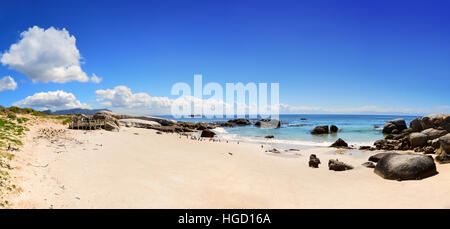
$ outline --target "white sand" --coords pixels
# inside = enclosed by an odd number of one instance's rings
[[[13,171],[16,182],[23,191],[12,198],[13,208],[450,208],[450,165],[437,165],[438,175],[419,181],[399,181],[385,180],[373,173],[373,169],[366,168],[361,166],[373,152],[368,152],[366,156],[343,155],[330,148],[318,148],[278,155],[264,152],[268,148],[261,149],[261,145],[238,143],[199,142],[174,134],[158,134],[153,130],[130,128],[124,128],[119,132],[67,130],[66,139],[52,142],[47,139],[36,139],[38,129],[50,124],[42,124],[32,127],[25,140],[26,144],[16,156],[12,165],[19,167]],[[327,163],[330,158],[337,158],[354,166],[354,170],[338,172],[328,170]],[[315,153],[322,162],[320,168],[314,169],[307,167],[310,153]],[[51,124],[52,128],[65,128],[61,125]]]

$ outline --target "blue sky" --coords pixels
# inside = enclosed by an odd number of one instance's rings
[[[21,41],[21,33],[35,26],[44,30],[53,27],[59,31],[65,28],[70,35],[76,38],[76,47],[81,55],[80,65],[82,70],[89,78],[94,74],[102,78],[101,83],[73,81],[61,83],[37,81],[33,82],[31,77],[7,63],[0,64],[0,77],[11,76],[17,84],[15,90],[0,90],[0,104],[7,106],[40,92],[62,91],[76,96],[76,102],[69,106],[50,104],[51,109],[71,107],[81,104],[94,108],[104,107],[95,91],[101,90],[105,96],[118,86],[124,86],[142,98],[133,109],[138,109],[148,98],[169,97],[172,85],[178,81],[192,83],[194,74],[202,74],[204,82],[232,83],[241,82],[280,82],[280,102],[296,108],[296,113],[421,113],[450,112],[450,1],[229,1],[41,1],[5,0],[0,7],[0,53],[8,53],[12,44]],[[104,97],[102,101],[114,108],[118,104]],[[36,103],[20,103],[42,106],[46,104]]]

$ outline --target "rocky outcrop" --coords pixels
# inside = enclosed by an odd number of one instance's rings
[[[142,120],[158,122],[159,123],[163,126],[169,126],[174,125],[178,122],[173,120],[155,117],[149,116],[141,116],[122,114],[118,114],[113,112],[107,111],[101,111],[94,115],[95,116],[106,115],[120,120],[121,119],[138,119]]]
[[[366,162],[361,165],[368,168],[375,168],[376,165],[372,162],[368,161],[370,162]]]
[[[337,126],[333,125],[330,126],[326,125],[322,125],[320,126],[316,126],[311,132],[311,134],[317,135],[319,134],[323,134],[336,133],[340,130],[339,129]]]
[[[173,120],[147,116],[136,116],[132,115],[118,114],[108,111],[101,111],[92,116],[94,119],[98,119],[107,120],[106,130],[114,131],[118,131],[120,125],[128,127],[144,128],[157,130],[157,131],[169,133],[181,133],[198,131],[202,131],[212,129],[218,127],[216,126],[204,123],[177,122]]]
[[[400,119],[396,119],[388,121],[383,128],[382,132],[386,134],[396,133],[400,133],[403,130],[408,128],[404,119],[398,118]]]
[[[374,162],[376,163],[382,158],[387,155],[392,154],[390,153],[380,153],[373,155],[369,157],[368,161]]]
[[[435,149],[431,146],[425,146],[427,147],[423,147],[423,153],[426,154],[433,154],[435,153]]]
[[[232,119],[234,120],[230,120],[227,122],[233,126],[244,126],[249,125],[252,123],[247,119]]]
[[[411,133],[409,137],[409,141],[411,145],[412,148],[421,147],[425,146],[427,144],[428,136],[422,133]]]
[[[256,127],[267,128],[279,128],[281,127],[281,123],[280,120],[276,119],[261,119],[254,124]]]
[[[330,133],[337,133],[339,129],[336,125],[331,125],[330,128]]]
[[[345,141],[340,138],[334,142],[330,147],[334,147],[339,148],[348,147],[348,145]]]
[[[140,128],[147,128],[149,129],[153,127],[161,127],[161,124],[157,122],[144,120],[138,119],[120,119],[119,122],[122,126]]]
[[[446,135],[439,138],[440,147],[437,151],[436,155],[435,160],[440,163],[450,163],[450,133],[448,134],[446,134]]]
[[[157,127],[159,126],[150,127],[150,129],[153,129],[161,132],[170,133],[181,133],[190,132],[194,132],[195,130],[186,127],[175,125],[171,126],[163,126]]]
[[[414,132],[420,132],[428,128],[447,130],[445,131],[450,132],[450,115],[448,114],[431,114],[426,116],[413,119],[410,123],[410,129]]]
[[[206,129],[202,131],[201,136],[202,137],[206,137],[210,138],[215,136],[216,134],[212,131],[208,129]]]
[[[354,168],[350,165],[343,163],[345,162],[338,161],[338,159],[334,160],[335,159],[330,159],[328,163],[329,170],[340,171],[350,170]]]
[[[439,139],[433,139],[435,140],[431,140],[427,141],[428,145],[432,146],[434,149],[438,149],[440,148],[440,144]]]
[[[423,129],[421,122],[421,118],[416,118],[410,121],[410,129],[414,132],[421,132]]]
[[[385,156],[380,159],[375,168],[374,172],[385,179],[398,180],[413,180],[425,178],[433,175],[437,173],[436,166],[432,157],[431,156],[427,156],[415,154],[404,154],[392,153]]]
[[[399,139],[384,139],[378,140],[374,142],[374,146],[375,146],[377,150],[408,150],[412,147],[410,147],[410,142],[407,136],[403,138]]]
[[[436,157],[435,158],[435,159],[438,163],[443,164],[450,163],[450,154],[444,153],[446,152],[440,152],[442,153],[438,153]]]
[[[446,135],[439,138],[440,148],[440,150],[450,154],[450,133],[448,134],[446,134]]]
[[[217,127],[217,126],[206,123],[199,123],[181,122],[177,122],[176,126],[179,126],[184,128],[188,128],[192,130],[198,130],[213,129]]]
[[[376,150],[376,148],[371,146],[361,146],[360,145],[359,150],[372,150],[370,151]]]
[[[423,129],[425,129],[432,128],[437,129],[440,127],[448,132],[450,132],[450,115],[446,114],[431,114],[424,117],[422,117],[421,122]]]
[[[433,140],[445,135],[448,133],[447,131],[442,129],[442,130],[430,128],[423,130],[421,133],[427,136],[427,140]]]
[[[379,150],[413,150],[416,152],[422,152],[426,151],[428,153],[433,152],[440,147],[440,142],[436,139],[449,133],[444,127],[447,125],[448,115],[430,115],[422,118],[417,118],[411,121],[409,129],[404,129],[399,133],[386,135],[384,139],[375,141],[374,146]],[[397,126],[400,121],[391,121],[386,124],[389,130],[391,125]],[[391,134],[396,131],[390,130]]]
[[[310,157],[309,163],[309,167],[316,168],[320,167],[319,166],[319,164],[321,164],[319,157],[318,159],[317,156],[315,154],[311,154]]]
[[[316,126],[311,132],[311,134],[328,134],[329,132],[329,126],[327,125],[323,125],[319,126]]]

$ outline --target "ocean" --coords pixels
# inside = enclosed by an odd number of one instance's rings
[[[379,115],[349,115],[327,114],[287,114],[278,116],[282,123],[281,128],[275,129],[265,129],[252,126],[247,126],[228,128],[217,128],[215,131],[220,139],[236,141],[263,143],[269,142],[273,145],[283,148],[300,148],[310,146],[328,146],[339,138],[341,138],[348,143],[356,146],[367,145],[373,145],[374,141],[383,138],[382,129],[385,123],[389,120],[400,118],[404,118],[408,125],[411,120],[418,116]],[[314,127],[320,125],[335,125],[339,128],[339,132],[335,134],[321,135],[313,135],[309,133]],[[221,119],[209,119],[205,117],[194,117],[191,118],[174,119],[179,121],[199,122],[218,121],[225,121],[230,120],[225,118]],[[268,135],[273,135],[274,139],[267,140],[264,137]],[[173,116],[162,116],[173,120]]]

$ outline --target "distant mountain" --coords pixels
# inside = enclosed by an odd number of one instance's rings
[[[92,115],[97,113],[102,110],[111,111],[108,109],[88,109],[74,108],[76,109],[61,110],[53,112],[49,110],[43,111],[47,114],[56,115],[76,114]]]

